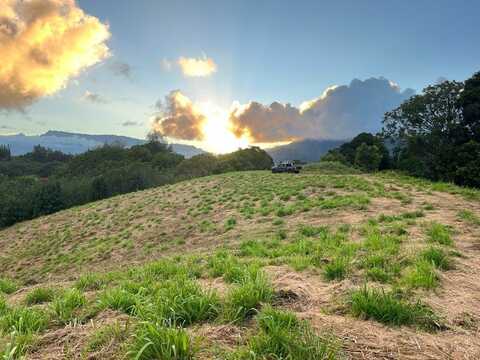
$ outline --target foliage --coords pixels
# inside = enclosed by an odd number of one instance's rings
[[[480,72],[464,82],[448,81],[426,87],[421,94],[412,97],[403,103],[397,108],[385,114],[383,132],[384,136],[390,139],[395,146],[395,167],[408,172],[413,175],[424,177],[434,180],[448,181],[465,186],[480,187],[480,181]]]
[[[382,137],[368,133],[361,133],[349,142],[344,143],[340,147],[331,150],[321,158],[321,161],[336,161],[351,166],[356,166],[364,170],[371,171],[382,170],[390,168],[391,164],[390,155]]]
[[[366,143],[362,143],[356,150],[355,156],[355,160],[354,165],[363,170],[372,172],[378,170],[382,159],[382,155],[380,151],[376,145],[367,145]]]
[[[240,150],[230,154],[216,156],[209,154],[204,154],[185,159],[172,151],[171,147],[154,139],[146,144],[134,146],[129,149],[113,145],[106,145],[75,156],[65,155],[36,145],[32,152],[22,156],[14,157],[8,161],[0,161],[0,177],[0,227],[8,226],[20,221],[52,213],[70,207],[125,193],[141,190],[185,179],[232,171],[268,169],[272,164],[272,160],[266,152],[256,147]],[[6,154],[8,149],[1,148],[1,152]]]

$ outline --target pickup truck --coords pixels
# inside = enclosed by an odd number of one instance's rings
[[[287,161],[279,163],[271,168],[273,174],[274,173],[299,173],[302,166],[298,166],[294,163],[289,161]]]

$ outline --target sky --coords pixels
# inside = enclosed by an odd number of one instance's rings
[[[0,91],[0,134],[13,133],[39,134],[50,129],[96,134],[117,134],[143,138],[152,129],[172,140],[197,144],[213,151],[222,152],[252,143],[267,144],[285,142],[307,137],[326,138],[348,138],[356,132],[378,130],[382,113],[396,106],[415,92],[442,79],[464,80],[480,69],[480,27],[477,20],[480,2],[471,0],[376,1],[341,0],[335,1],[238,1],[76,0],[25,0],[0,0],[0,58],[9,60],[0,66]]]

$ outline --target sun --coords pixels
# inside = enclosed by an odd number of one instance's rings
[[[232,152],[242,148],[248,147],[250,143],[249,139],[245,136],[238,138],[231,132],[229,125],[228,112],[209,101],[205,102],[200,102],[196,104],[201,112],[207,119],[203,125],[202,131],[204,136],[203,143],[206,150],[218,154],[222,154]]]

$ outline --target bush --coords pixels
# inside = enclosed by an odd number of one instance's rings
[[[363,170],[371,172],[378,170],[382,159],[382,155],[379,149],[375,144],[370,146],[365,143],[363,143],[356,149],[354,165]]]

